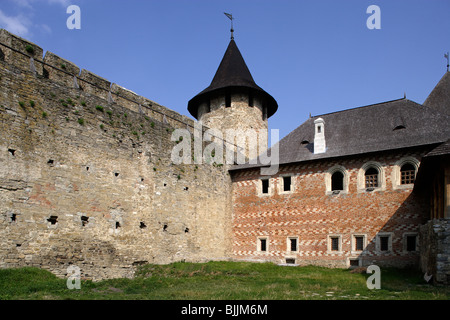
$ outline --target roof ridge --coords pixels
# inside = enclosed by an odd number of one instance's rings
[[[383,102],[376,103],[368,105],[351,108],[338,111],[337,111],[326,113],[319,115],[311,116],[311,118],[315,118],[328,115],[344,112],[351,111],[358,109],[366,108],[375,106],[388,103],[404,100],[410,101],[419,105],[422,106],[422,105],[417,103],[417,102],[410,100],[406,98],[398,98],[400,99],[396,99]]]

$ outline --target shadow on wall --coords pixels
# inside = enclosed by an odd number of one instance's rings
[[[420,252],[421,248],[420,227],[428,221],[428,216],[429,208],[426,196],[413,191],[405,200],[395,212],[376,234],[371,238],[363,238],[368,236],[362,233],[352,235],[352,251],[358,252],[358,249],[363,248],[357,257],[350,259],[350,267],[375,265],[387,267],[408,267],[419,268],[420,264]]]

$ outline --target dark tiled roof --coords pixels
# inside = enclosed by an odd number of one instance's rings
[[[427,98],[423,104],[424,105],[432,108],[442,113],[446,113],[446,114],[450,115],[450,72],[446,72],[446,73],[442,78]]]
[[[446,141],[446,142],[441,144],[435,148],[425,155],[425,157],[429,157],[446,155],[450,155],[450,139]]]
[[[238,48],[234,40],[231,40],[226,51],[217,71],[209,87],[201,92],[189,101],[188,106],[189,112],[197,119],[197,109],[199,105],[203,100],[208,98],[209,94],[228,88],[246,88],[262,95],[267,104],[268,112],[267,116],[270,117],[275,113],[278,107],[277,103],[273,97],[271,96],[256,84]]]
[[[392,101],[311,117],[279,142],[279,150],[280,164],[368,153],[446,142],[450,137],[450,115],[442,114],[431,108],[423,106],[407,99],[401,99]],[[314,134],[315,128],[314,121],[321,117],[324,121],[326,153],[314,154]],[[258,167],[258,165],[239,165],[231,168],[231,170],[242,169],[252,167]]]

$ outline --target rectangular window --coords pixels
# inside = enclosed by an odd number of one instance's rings
[[[290,238],[289,241],[290,247],[290,251],[293,252],[297,251],[298,246],[297,245],[297,238]]]
[[[380,243],[380,251],[388,251],[389,249],[389,236],[381,236],[379,237]]]
[[[339,251],[339,237],[331,237],[331,250],[334,251]]]
[[[269,181],[268,179],[264,179],[260,181],[262,181],[262,193],[264,194],[268,194],[269,192]]]
[[[355,236],[355,250],[358,251],[362,251],[364,248],[364,236]]]
[[[353,267],[358,267],[359,265],[359,260],[357,259],[350,259],[349,262],[350,266]]]
[[[413,184],[415,180],[415,170],[409,170],[407,171],[402,171],[401,174],[401,183],[402,185],[407,184]]]
[[[286,192],[291,191],[291,176],[286,176],[288,177],[283,177],[283,191]]]
[[[373,174],[375,175],[365,175],[365,184],[366,188],[373,188],[378,187],[378,174]]]
[[[267,238],[259,238],[258,241],[258,246],[257,250],[261,252],[267,252],[268,250],[268,242]]]
[[[415,235],[410,235],[406,237],[406,247],[407,251],[416,251],[416,246],[417,236]]]

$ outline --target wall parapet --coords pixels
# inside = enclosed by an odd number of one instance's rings
[[[117,84],[111,82],[87,70],[79,68],[76,64],[58,56],[51,52],[46,52],[43,59],[43,49],[35,44],[27,40],[13,34],[4,29],[0,29],[0,60],[15,66],[20,69],[26,71],[33,72],[38,76],[43,77],[70,88],[75,88],[99,97],[111,103],[121,104],[126,108],[175,127],[179,127],[194,128],[194,121],[191,119],[153,101],[137,94]]]

